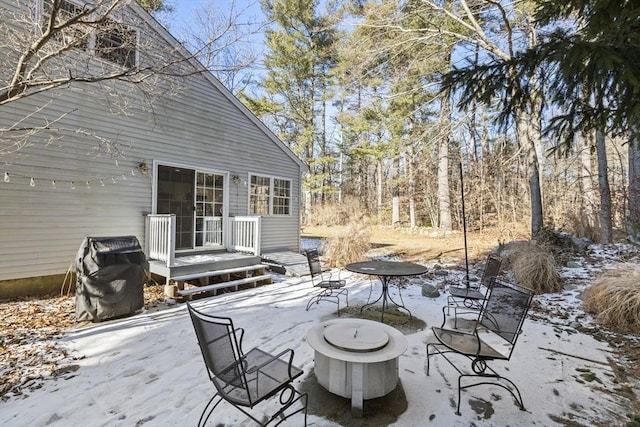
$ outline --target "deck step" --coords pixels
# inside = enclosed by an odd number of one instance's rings
[[[205,278],[228,274],[252,271],[266,268],[267,266],[260,264],[256,264],[252,265],[226,269],[218,270],[213,270],[195,273],[188,274],[172,277],[170,279],[178,282],[182,282],[194,279]]]
[[[186,296],[193,295],[199,293],[221,289],[231,287],[236,287],[245,284],[254,283],[254,287],[256,282],[269,279],[272,279],[272,276],[268,274],[256,276],[224,282],[191,288],[177,291],[177,294],[181,296]]]

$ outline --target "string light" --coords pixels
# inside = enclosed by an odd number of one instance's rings
[[[56,190],[61,184],[75,190],[76,188],[76,182],[84,183],[85,184],[80,186],[89,189],[98,185],[105,188],[105,184],[109,182],[109,178],[112,184],[116,184],[122,181],[127,181],[130,173],[132,177],[137,177],[138,175],[134,169],[129,169],[129,172],[125,172],[118,176],[104,177],[97,177],[93,179],[76,181],[73,181],[65,179],[60,180],[43,177],[24,175],[6,171],[0,171],[0,176],[2,176],[2,182],[7,183],[27,184],[32,188],[44,182],[50,182],[51,188]],[[13,165],[17,167],[22,165]]]

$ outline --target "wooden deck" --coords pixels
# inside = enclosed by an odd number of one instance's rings
[[[208,252],[188,252],[177,255],[172,266],[168,267],[161,261],[149,260],[149,268],[151,273],[163,277],[165,281],[165,293],[170,297],[177,297],[190,298],[194,295],[205,293],[215,293],[222,289],[238,290],[241,286],[258,286],[272,283],[272,277],[266,270],[272,270],[277,273],[293,276],[304,276],[310,274],[306,256],[297,252],[285,250],[278,250],[258,256],[237,252],[216,251]]]

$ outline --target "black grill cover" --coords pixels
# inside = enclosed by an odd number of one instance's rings
[[[83,241],[76,258],[76,315],[77,321],[84,321],[89,320],[95,322],[132,314],[144,306],[144,294],[143,290],[148,264],[139,242],[135,236],[124,236],[120,237],[88,237]]]

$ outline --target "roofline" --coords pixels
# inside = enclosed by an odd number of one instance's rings
[[[286,154],[297,163],[300,169],[307,172],[309,169],[308,165],[304,162],[258,118],[228,89],[192,54],[159,22],[152,15],[139,5],[137,1],[130,4],[130,5],[138,15],[146,17],[145,22],[155,29],[163,38],[179,52],[181,52],[185,60],[198,69],[202,70],[202,75],[232,103],[237,108],[248,118],[270,139]]]

